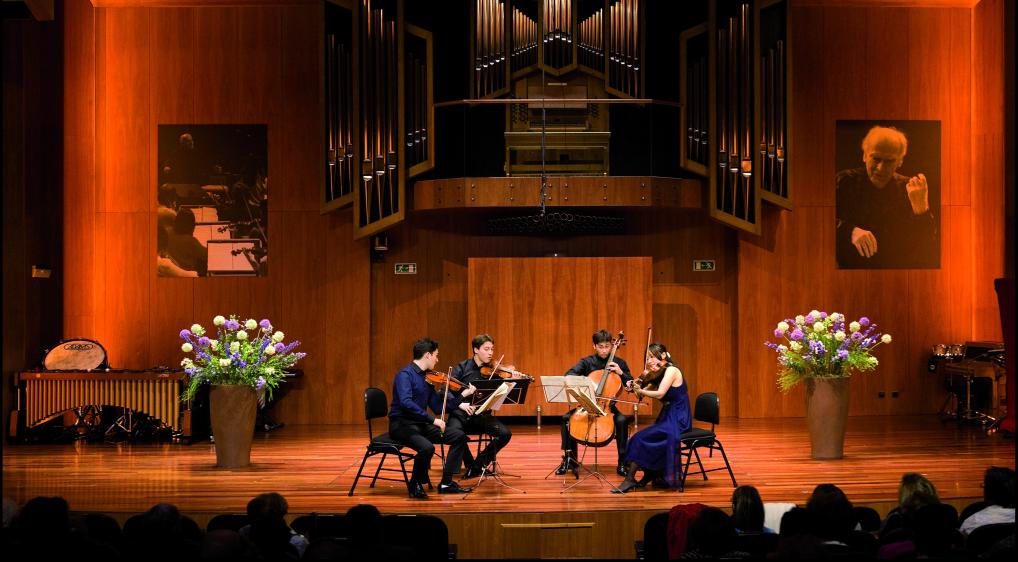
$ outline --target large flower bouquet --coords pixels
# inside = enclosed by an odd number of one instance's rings
[[[229,319],[219,315],[212,320],[216,330],[215,339],[208,337],[203,327],[197,323],[179,333],[184,342],[180,349],[186,353],[194,353],[194,358],[185,358],[180,362],[189,378],[183,399],[191,400],[201,385],[206,383],[220,385],[249,385],[257,391],[260,399],[271,398],[272,392],[286,375],[286,371],[307,354],[293,351],[301,342],[284,343],[284,332],[274,330],[268,318],[257,322],[251,318],[243,322],[231,315]]]
[[[846,378],[857,372],[873,370],[878,364],[878,359],[871,354],[877,346],[892,342],[891,334],[876,332],[876,326],[865,316],[849,323],[844,315],[836,312],[830,314],[814,310],[804,316],[800,315],[779,322],[773,333],[775,338],[780,338],[780,343],[766,341],[766,345],[777,353],[779,367],[778,386],[785,392],[808,378]]]

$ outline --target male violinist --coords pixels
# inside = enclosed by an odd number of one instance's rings
[[[497,453],[511,440],[512,432],[489,411],[474,416],[462,408],[461,398],[468,396],[461,394],[457,397],[457,409],[453,411],[448,422],[448,428],[471,434],[486,434],[492,437],[491,443],[474,459],[468,448],[464,454],[464,463],[467,468],[465,478],[474,478],[480,476],[483,470],[494,460]],[[472,357],[466,359],[453,368],[453,377],[464,384],[470,385],[463,393],[472,387],[472,383],[478,380],[487,378],[481,371],[482,367],[490,367],[494,352],[494,341],[488,334],[479,334],[471,342],[473,353]],[[506,370],[514,371],[509,365]]]
[[[581,359],[564,374],[568,376],[589,376],[591,372],[599,370],[609,371],[618,375],[627,390],[632,390],[633,378],[626,362],[616,355],[611,363],[607,362],[613,348],[611,333],[603,329],[593,333],[592,340],[595,353]],[[554,471],[558,475],[562,475],[571,470],[577,472],[577,442],[570,434],[570,418],[576,410],[572,409],[564,415],[562,427],[562,449],[564,453],[561,465]],[[620,412],[613,401],[609,409],[614,417],[615,439],[617,444],[618,458],[617,473],[625,477],[625,456],[630,420]]]
[[[409,491],[411,498],[424,499],[428,497],[423,485],[429,482],[428,472],[435,450],[434,443],[444,443],[450,445],[444,464],[442,477],[438,493],[467,493],[473,489],[462,487],[452,480],[453,473],[459,468],[463,454],[467,447],[467,435],[461,430],[447,427],[443,419],[427,412],[428,407],[437,414],[443,411],[443,395],[426,381],[425,375],[438,364],[438,343],[427,337],[415,341],[413,348],[413,361],[395,374],[393,385],[393,397],[389,413],[389,435],[396,441],[416,451]],[[451,395],[445,402],[447,412],[457,408],[468,413],[473,413],[473,406],[453,400]],[[467,396],[474,391],[469,387],[463,391]]]

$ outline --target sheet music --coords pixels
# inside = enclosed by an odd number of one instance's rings
[[[540,377],[545,396],[546,403],[568,403],[575,402],[566,393],[566,388],[573,388],[589,397],[594,397],[594,392],[596,387],[593,380],[585,376],[570,375],[566,376],[542,376]]]
[[[511,390],[515,385],[515,383],[507,382],[503,382],[475,411],[475,415],[480,414],[486,411],[490,410],[494,411],[500,408]]]
[[[596,414],[599,416],[604,416],[608,415],[605,411],[585,394],[572,387],[567,387],[566,392],[570,396],[584,408],[588,412]]]

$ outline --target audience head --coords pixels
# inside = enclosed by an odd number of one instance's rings
[[[910,472],[903,475],[899,486],[899,506],[903,512],[913,512],[925,505],[940,503],[935,487],[926,477],[918,473]]]
[[[781,536],[787,537],[804,534],[809,534],[811,529],[810,524],[810,515],[806,508],[799,507],[794,507],[782,515],[779,532]]]
[[[827,483],[818,485],[814,490],[807,504],[811,524],[815,533],[822,538],[834,539],[855,529],[855,518],[851,503],[842,490],[835,485]]]
[[[735,528],[742,532],[763,532],[765,514],[762,500],[758,491],[754,486],[744,485],[736,488],[732,496],[732,518]]]
[[[382,514],[374,505],[360,504],[350,508],[345,515],[351,540],[359,544],[380,544],[382,537]]]
[[[955,507],[948,504],[935,503],[918,507],[913,516],[913,540],[918,551],[925,555],[931,555],[942,557],[961,545],[960,534],[958,530],[958,513]]]
[[[260,494],[248,502],[247,507],[247,514],[252,521],[264,519],[281,519],[285,517],[288,512],[288,504],[285,498],[281,495],[274,492]]]
[[[174,220],[173,227],[174,233],[181,235],[192,235],[194,231],[196,222],[196,218],[193,211],[190,208],[184,207],[178,211]]]
[[[255,553],[250,543],[238,533],[232,530],[221,529],[207,533],[202,542],[199,552],[200,559],[213,561],[250,560],[255,559]]]
[[[706,507],[695,517],[689,522],[687,551],[697,551],[708,554],[717,555],[723,554],[731,549],[736,539],[737,534],[731,518],[723,510],[713,507]]]
[[[1015,481],[1016,475],[1015,470],[1005,467],[1000,467],[992,466],[985,471],[983,484],[984,488],[984,500],[991,505],[995,505],[1007,508],[1015,508]]]
[[[63,497],[37,497],[26,502],[19,512],[16,522],[16,527],[24,537],[45,537],[50,541],[71,533],[71,525],[69,505]]]

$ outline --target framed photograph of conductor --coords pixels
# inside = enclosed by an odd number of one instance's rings
[[[250,125],[159,124],[158,128],[157,197],[157,272],[160,277],[267,276],[268,254],[268,146],[266,125]]]
[[[839,120],[836,124],[836,260],[840,269],[936,269],[940,267],[941,121]]]

